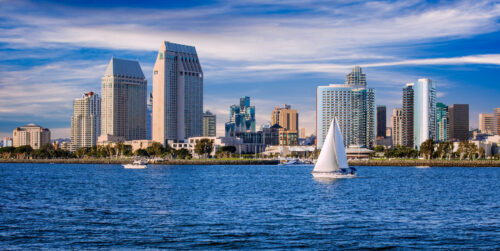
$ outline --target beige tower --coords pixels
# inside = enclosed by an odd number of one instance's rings
[[[494,111],[494,115],[496,119],[496,135],[500,135],[500,108],[495,108]]]
[[[73,105],[73,115],[71,121],[71,142],[73,147],[77,149],[83,147],[91,147],[97,145],[97,137],[100,136],[101,125],[100,121],[101,117],[101,100],[99,96],[93,92],[82,94],[82,97],[74,100]]]
[[[393,110],[393,114],[391,117],[391,122],[392,136],[393,146],[399,145],[403,145],[403,109],[399,108],[397,108]]]
[[[479,130],[483,133],[494,135],[496,134],[496,123],[497,121],[494,114],[479,114]]]
[[[272,113],[271,120],[272,125],[273,125],[277,124],[286,129],[290,131],[298,132],[299,128],[298,122],[299,120],[298,115],[299,117],[297,110],[295,109],[291,109],[291,106],[286,104],[282,107],[275,107],[275,108]]]
[[[191,137],[202,136],[203,132],[203,74],[199,60],[196,52],[195,47],[172,43],[166,41],[162,43],[156,59],[153,71],[153,102],[152,125],[152,140],[166,145],[168,140],[182,140]]]

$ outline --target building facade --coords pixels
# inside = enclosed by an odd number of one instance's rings
[[[436,139],[434,139],[438,142],[443,142],[448,141],[449,129],[449,123],[448,106],[442,103],[437,103],[436,106]]]
[[[414,144],[414,94],[413,83],[408,83],[403,89],[402,111],[403,115],[402,126],[402,145],[413,148]]]
[[[487,114],[481,113],[483,114],[479,114],[479,130],[483,133],[493,135],[497,134],[496,129],[496,119],[494,115],[495,114]]]
[[[143,73],[138,61],[135,61],[112,58],[106,70],[102,79],[101,118],[101,134],[123,137],[127,140],[146,139],[147,95],[147,81]]]
[[[250,97],[246,96],[240,98],[240,105],[232,105],[230,108],[229,122],[225,123],[225,133],[226,137],[235,135],[235,133],[246,132],[255,132],[255,126],[256,122],[255,117],[255,107],[250,105]]]
[[[375,128],[375,93],[374,89],[366,87],[366,76],[362,72],[361,67],[354,67],[352,72],[347,75],[347,79],[345,84],[324,86],[317,87],[316,98],[316,108],[317,112],[316,117],[317,145],[318,149],[322,147],[328,131],[331,121],[336,117],[343,135],[344,145],[347,147],[354,145],[371,148],[374,146],[376,133]]]
[[[13,139],[9,137],[4,137],[2,141],[2,147],[12,147],[13,145]]]
[[[271,119],[271,123],[272,125],[277,124],[286,129],[286,130],[298,132],[299,128],[299,115],[297,111],[297,109],[291,109],[290,105],[285,104],[283,107],[275,107],[273,111],[272,112]]]
[[[386,106],[382,105],[378,105],[377,108],[377,132],[376,137],[379,138],[385,138],[386,136],[386,129],[387,125],[386,122],[387,117],[386,112]]]
[[[72,148],[91,147],[96,145],[98,136],[100,136],[101,128],[101,97],[93,92],[90,92],[83,94],[82,98],[75,99],[73,103],[73,115],[71,119],[71,142]]]
[[[42,145],[50,144],[51,134],[49,128],[43,128],[40,126],[33,124],[30,124],[14,129],[13,134],[13,146],[16,147],[27,145],[31,146],[34,149],[39,149]]]
[[[147,113],[146,132],[146,139],[152,140],[152,101],[153,103],[152,96],[152,91],[149,96],[149,98],[147,102]]]
[[[215,137],[216,135],[216,115],[211,113],[210,111],[206,111],[203,115],[203,136],[208,137]]]
[[[496,135],[500,135],[500,108],[495,108],[494,111],[494,115],[496,119]]]
[[[391,117],[391,130],[392,140],[393,146],[402,145],[403,145],[403,122],[404,116],[403,109],[399,108],[395,108]]]
[[[421,144],[428,139],[436,139],[436,85],[432,80],[423,78],[425,79],[420,79],[413,84],[414,94],[414,147],[419,150]]]
[[[457,140],[459,141],[468,140],[469,136],[469,104],[453,104],[448,107],[449,117],[449,138],[452,140]]]
[[[178,141],[189,138],[203,135],[203,73],[195,47],[172,43],[166,41],[162,43],[156,59],[153,71],[153,116],[152,120],[153,128],[152,136],[153,140],[165,144],[170,140]]]

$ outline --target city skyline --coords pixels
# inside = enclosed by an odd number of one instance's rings
[[[201,5],[187,6],[183,3],[151,4],[157,9],[145,9],[139,3],[120,6],[111,2],[103,4],[73,1],[73,5],[47,2],[0,1],[0,13],[5,20],[0,37],[0,93],[2,97],[0,104],[0,136],[10,136],[13,128],[24,124],[35,123],[51,129],[52,138],[69,137],[72,111],[72,101],[82,93],[100,89],[100,79],[111,56],[139,60],[148,83],[148,94],[152,87],[153,66],[158,44],[165,40],[196,46],[200,60],[204,67],[204,110],[210,110],[221,118],[229,117],[227,107],[234,103],[234,98],[251,95],[253,104],[257,107],[256,124],[261,125],[268,121],[273,108],[280,104],[289,103],[302,114],[299,122],[310,134],[315,132],[315,87],[329,83],[339,84],[344,82],[345,74],[355,65],[360,65],[368,76],[367,84],[377,90],[377,105],[386,105],[388,111],[401,106],[400,87],[416,78],[429,78],[438,82],[437,101],[448,104],[469,103],[470,126],[477,129],[479,113],[490,113],[497,105],[495,97],[500,95],[497,79],[500,62],[500,49],[495,46],[500,40],[499,25],[500,5],[488,1],[444,3],[408,2],[378,3],[357,3],[326,6],[314,1],[308,5],[265,2],[244,5],[230,2],[206,2]],[[223,135],[225,120],[217,120],[218,135]],[[357,30],[354,34],[344,35],[346,29]],[[360,13],[341,14],[356,8]],[[376,13],[367,19],[359,20],[368,13]],[[228,17],[235,22],[221,22]],[[304,38],[296,38],[297,33],[304,34]],[[473,95],[467,92],[471,87],[475,90]],[[103,18],[102,12],[112,13]],[[156,14],[144,18],[145,13]],[[278,90],[282,95],[274,95]]]

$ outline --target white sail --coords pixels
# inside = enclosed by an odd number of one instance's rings
[[[312,172],[334,172],[339,170],[339,167],[337,163],[336,153],[335,148],[336,148],[335,139],[335,118],[331,123],[328,133],[325,140],[318,159]],[[345,156],[345,151],[343,150],[344,154]],[[342,148],[343,149],[343,145]]]
[[[347,158],[345,151],[342,134],[339,127],[338,123],[335,121],[335,143],[336,147],[335,147],[337,163],[338,167],[342,169],[346,169],[349,168]]]

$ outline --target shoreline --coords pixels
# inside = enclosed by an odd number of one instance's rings
[[[414,160],[409,159],[401,160],[394,159],[392,160],[350,160],[348,165],[355,166],[422,166],[445,167],[500,167],[500,160],[422,160],[418,159]],[[279,160],[231,159],[195,159],[193,160],[177,160],[151,161],[150,164],[167,165],[279,165]],[[132,162],[134,160],[128,159],[0,159],[0,163],[21,163],[60,164],[127,164]]]

